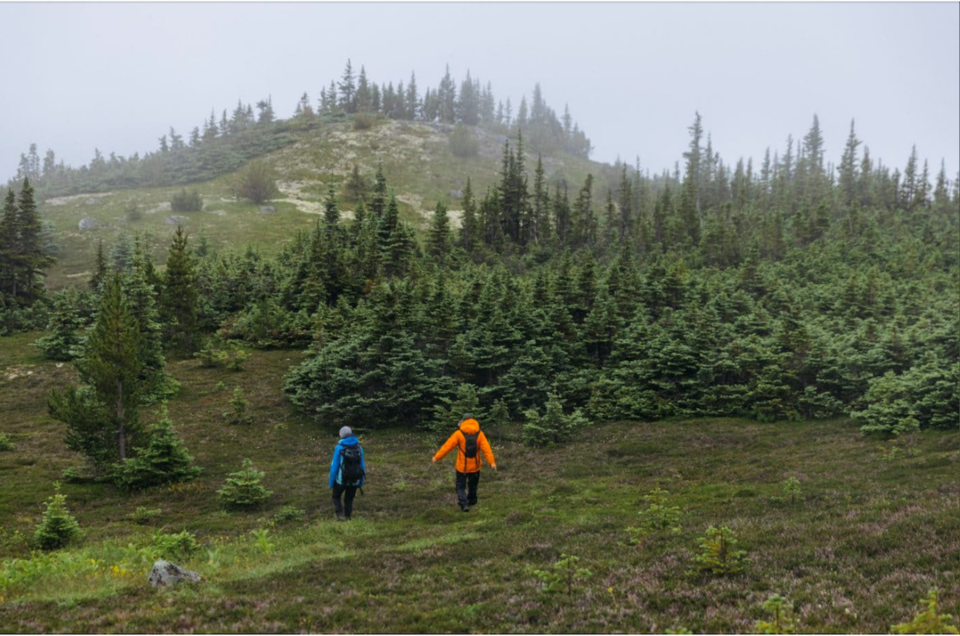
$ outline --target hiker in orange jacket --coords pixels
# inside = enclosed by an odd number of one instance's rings
[[[496,462],[490,445],[484,434],[480,429],[479,424],[470,414],[465,414],[461,420],[458,428],[433,457],[433,463],[440,462],[455,446],[458,450],[455,469],[456,473],[455,482],[459,506],[462,512],[468,512],[470,507],[477,504],[477,492],[481,465],[482,465],[481,453],[493,469],[497,470]]]

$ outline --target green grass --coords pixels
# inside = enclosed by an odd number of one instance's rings
[[[288,351],[254,352],[243,373],[201,368],[196,360],[172,361],[168,367],[184,388],[170,404],[170,415],[205,474],[193,483],[128,495],[106,485],[63,484],[63,492],[86,534],[81,544],[51,555],[32,555],[27,541],[58,476],[79,459],[62,445],[62,426],[45,415],[44,395],[74,378],[71,366],[42,361],[29,344],[35,334],[0,339],[0,430],[10,435],[17,449],[0,455],[0,623],[4,631],[139,632],[225,631],[470,632],[660,632],[682,626],[695,632],[749,632],[764,614],[760,604],[775,592],[793,602],[799,632],[882,632],[910,618],[927,588],[939,586],[946,613],[958,615],[958,537],[958,432],[928,432],[918,437],[918,453],[883,459],[884,442],[862,437],[850,421],[763,424],[738,419],[695,419],[653,423],[615,423],[587,428],[573,444],[555,450],[532,450],[517,444],[518,430],[507,426],[494,446],[501,472],[484,471],[480,484],[480,504],[465,515],[456,508],[451,466],[430,464],[435,437],[415,432],[359,430],[369,460],[369,482],[349,524],[335,522],[326,485],[328,461],[337,435],[296,415],[281,393],[282,375],[302,354]],[[146,585],[154,531],[195,533],[202,550],[178,563],[202,573],[202,583],[157,593]],[[692,572],[697,540],[709,525],[729,525],[750,559],[742,574],[716,578]],[[275,494],[261,510],[229,514],[218,508],[216,490],[246,456],[266,472],[265,484]],[[626,544],[646,494],[657,485],[669,492],[668,504],[681,508],[681,533],[650,537],[641,547]],[[567,595],[546,595],[532,570],[549,568],[565,552],[594,573]],[[254,424],[226,426],[221,417],[236,383],[247,392]],[[286,504],[307,510],[305,521],[273,526],[269,519]],[[799,479],[802,490],[795,505],[783,499],[783,483],[789,476]],[[268,527],[273,550],[264,553],[250,531]],[[141,526],[132,517],[139,505],[163,512]]]
[[[195,238],[203,228],[214,251],[227,251],[253,244],[266,255],[274,254],[294,239],[297,230],[309,230],[315,223],[331,184],[343,198],[343,187],[355,162],[370,184],[380,161],[390,186],[398,196],[402,218],[421,227],[439,199],[445,201],[457,220],[462,202],[449,196],[452,190],[463,190],[469,175],[477,198],[496,182],[502,154],[502,138],[484,133],[479,156],[468,158],[455,157],[448,148],[447,133],[424,124],[405,122],[382,122],[365,131],[354,131],[351,124],[331,124],[315,130],[294,132],[298,142],[261,158],[276,168],[284,200],[270,202],[276,209],[276,214],[261,214],[257,205],[235,199],[231,188],[236,172],[186,187],[200,191],[205,204],[202,212],[173,213],[168,203],[181,186],[120,190],[99,194],[83,194],[46,201],[41,204],[42,219],[52,223],[60,250],[57,262],[48,270],[47,285],[49,289],[86,285],[94,266],[97,243],[101,238],[108,249],[121,233],[150,233],[149,251],[157,264],[163,266],[175,226],[166,222],[173,215],[185,217],[184,227]],[[612,167],[562,153],[544,159],[547,178],[567,180],[572,192],[576,192],[590,171],[597,177]],[[87,216],[99,221],[96,229],[79,231],[78,222]],[[125,212],[130,205],[139,206],[140,220],[129,221]],[[355,206],[353,201],[341,200],[340,207],[349,216]],[[537,157],[526,155],[531,174]],[[603,191],[598,180],[595,196]]]

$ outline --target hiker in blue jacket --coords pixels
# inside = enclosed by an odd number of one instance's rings
[[[332,490],[332,497],[337,519],[341,521],[349,520],[352,514],[353,502],[358,488],[362,489],[366,471],[365,466],[364,453],[350,427],[344,425],[339,432],[340,440],[334,451],[329,474],[329,486]],[[341,497],[345,494],[342,504]]]

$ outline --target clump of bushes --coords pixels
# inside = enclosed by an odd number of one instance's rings
[[[170,202],[171,210],[175,212],[198,212],[202,210],[203,206],[202,198],[199,192],[195,189],[187,190],[183,188],[173,195]]]
[[[288,311],[271,298],[267,297],[249,305],[234,318],[228,319],[223,325],[220,332],[221,337],[225,339],[240,340],[256,348],[263,349],[298,347],[309,345],[313,338],[313,322],[306,310],[296,313]]]
[[[455,156],[462,157],[472,157],[477,155],[479,150],[479,142],[469,128],[461,124],[457,124],[451,133],[449,139],[449,146],[451,151]]]
[[[568,415],[564,414],[561,402],[556,394],[550,393],[543,417],[536,409],[530,409],[525,412],[526,421],[523,426],[522,433],[523,442],[528,445],[541,447],[559,444],[571,438],[575,432],[585,426],[588,422],[579,409]]]
[[[293,506],[285,505],[274,515],[273,520],[274,523],[279,524],[304,521],[305,515],[305,510]]]
[[[209,339],[202,349],[194,354],[194,357],[200,360],[201,366],[205,368],[218,368],[225,367],[229,370],[234,371],[243,371],[243,364],[250,355],[235,344],[228,349],[218,347],[214,339]]]
[[[700,553],[694,558],[699,570],[715,574],[730,574],[742,571],[745,561],[746,552],[737,548],[737,542],[731,530],[725,526],[718,528],[710,525],[705,536],[698,539]]]
[[[354,130],[366,130],[372,128],[376,120],[373,115],[366,113],[357,113],[353,119],[353,124]]]
[[[149,509],[144,506],[138,506],[134,513],[131,515],[131,519],[138,525],[145,525],[151,522],[162,514],[162,509],[158,508],[154,509]]]
[[[928,428],[948,429],[956,426],[956,405],[960,396],[960,366],[956,363],[944,366],[931,361],[911,368],[898,376],[891,371],[880,377],[873,378],[862,400],[865,407],[850,414],[861,423],[861,431],[865,433],[878,433],[885,436],[894,437]]]
[[[90,464],[86,463],[78,466],[71,466],[64,470],[61,476],[62,480],[68,483],[78,484],[87,483],[91,483],[99,481],[109,481],[108,475],[98,475]]]
[[[265,472],[255,469],[250,459],[244,458],[241,470],[228,475],[223,487],[217,491],[221,503],[229,509],[246,509],[258,506],[272,495],[272,491],[267,490],[262,484]]]
[[[153,535],[152,540],[152,547],[156,557],[168,559],[185,558],[197,552],[201,548],[194,535],[184,529],[181,533],[167,534],[157,530]]]
[[[81,536],[81,530],[78,522],[70,513],[66,505],[66,495],[61,494],[59,482],[55,486],[55,494],[47,501],[44,513],[34,533],[34,540],[37,546],[44,550],[58,549],[67,545]]]
[[[235,195],[239,198],[247,199],[258,205],[276,197],[280,194],[276,184],[276,177],[274,172],[268,164],[258,159],[250,163],[247,168],[240,173],[235,182],[233,188]]]
[[[9,437],[6,433],[0,433],[0,452],[4,452],[13,451],[15,447]]]
[[[118,466],[115,475],[115,480],[118,485],[129,490],[137,490],[159,485],[183,482],[196,478],[203,470],[193,464],[193,458],[188,452],[181,439],[177,436],[164,404],[160,421],[153,427],[147,446],[139,451],[136,457],[127,460]]]
[[[586,580],[592,576],[592,572],[588,569],[578,567],[579,557],[565,554],[561,554],[561,558],[549,570],[534,570],[534,575],[544,584],[543,591],[550,593],[558,593],[562,592],[572,596],[575,582]]]
[[[135,203],[131,203],[126,206],[124,213],[127,221],[132,222],[136,222],[142,220],[142,212],[139,206]],[[171,203],[171,209],[173,206],[171,201]]]

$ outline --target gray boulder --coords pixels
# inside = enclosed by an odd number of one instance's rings
[[[96,205],[97,201],[93,198],[89,198],[85,201],[85,205]]]
[[[175,564],[163,560],[154,563],[153,567],[148,577],[148,582],[152,587],[157,588],[165,587],[174,585],[184,582],[197,582],[202,579],[198,573],[181,568]]]
[[[455,190],[450,190],[449,195],[450,197],[455,199],[459,199],[463,197],[463,193],[462,191],[458,189],[453,189]]]
[[[78,224],[78,229],[81,231],[97,229],[98,223],[96,219],[89,217],[85,217],[80,220]]]
[[[260,214],[261,213],[275,213],[276,211],[275,206],[263,205],[259,207]]]
[[[167,218],[164,222],[169,225],[181,225],[185,223],[189,218],[184,216],[178,215],[174,215]]]

